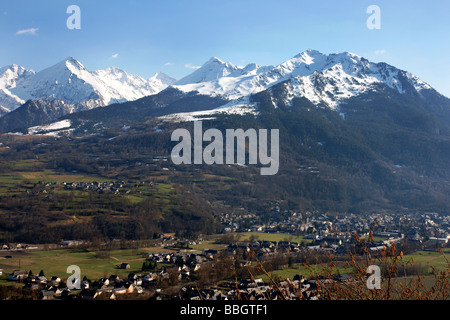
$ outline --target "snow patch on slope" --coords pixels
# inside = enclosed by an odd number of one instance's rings
[[[71,127],[71,121],[67,119],[63,120],[48,124],[44,125],[36,126],[28,128],[28,134],[32,135],[44,132],[46,133],[63,130],[63,129],[67,129]]]
[[[160,120],[174,122],[185,122],[199,120],[208,120],[215,119],[216,115],[221,113],[230,114],[235,114],[239,115],[250,114],[257,115],[256,106],[249,102],[248,98],[242,98],[230,102],[220,107],[210,110],[190,112],[178,113],[168,115],[159,117]]]

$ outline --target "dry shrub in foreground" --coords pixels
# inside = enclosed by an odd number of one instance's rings
[[[319,288],[318,291],[322,299],[337,300],[438,300],[446,300],[450,298],[450,263],[442,250],[438,249],[445,260],[447,264],[447,269],[439,272],[432,266],[432,276],[425,277],[424,275],[407,276],[406,271],[414,262],[413,258],[405,259],[402,251],[398,251],[394,244],[375,254],[370,251],[368,244],[373,241],[372,231],[369,236],[369,241],[362,240],[355,234],[354,236],[356,241],[363,249],[364,254],[357,256],[354,251],[350,255],[350,260],[345,262],[344,270],[348,270],[349,277],[344,280],[338,281],[332,280],[340,277],[341,273],[337,267],[339,263],[330,256],[329,257],[331,262],[326,267],[317,282]],[[381,271],[381,285],[377,288],[369,289],[368,282],[373,280],[373,277],[369,278],[372,274],[368,274],[369,266],[378,266]]]
[[[317,272],[314,267],[308,264],[303,264],[314,276],[317,288],[313,290],[306,296],[303,290],[295,288],[290,280],[280,281],[275,281],[265,269],[259,260],[257,270],[268,276],[273,295],[267,295],[266,299],[278,299],[283,300],[302,299],[314,296],[328,300],[448,300],[450,296],[450,263],[442,250],[437,249],[446,262],[446,270],[438,271],[432,266],[432,275],[426,277],[422,274],[416,275],[408,275],[408,270],[413,270],[413,258],[408,259],[404,258],[403,252],[397,250],[394,243],[379,252],[372,253],[368,245],[373,242],[373,227],[367,240],[363,240],[355,233],[354,237],[357,243],[363,250],[363,254],[351,253],[349,260],[344,262],[344,266],[329,254],[330,261],[321,272]],[[381,285],[374,289],[369,289],[368,282],[374,279],[368,274],[369,266],[376,266],[380,268]],[[252,280],[254,275],[250,274]]]

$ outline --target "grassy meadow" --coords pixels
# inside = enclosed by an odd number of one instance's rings
[[[31,271],[36,274],[43,270],[45,275],[49,278],[52,276],[58,276],[65,280],[71,275],[66,273],[67,267],[71,265],[76,265],[80,267],[82,277],[86,276],[89,279],[94,280],[114,274],[118,275],[126,278],[130,272],[140,272],[145,256],[150,250],[143,248],[139,249],[119,249],[115,250],[98,252],[67,249],[49,250],[40,250],[25,252],[8,252],[13,258],[4,258],[0,259],[0,266],[3,270],[4,276],[16,270],[22,270]],[[118,269],[117,265],[124,262],[130,264],[130,269]],[[5,279],[0,284],[5,284]]]

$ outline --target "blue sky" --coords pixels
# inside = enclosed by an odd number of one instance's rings
[[[1,2],[0,7],[0,67],[14,63],[39,71],[71,55],[79,60],[90,70],[102,69],[112,65],[148,78],[159,70],[178,79],[192,72],[194,67],[201,65],[213,56],[240,66],[252,62],[262,65],[276,65],[307,49],[315,49],[327,54],[350,51],[376,62],[383,61],[413,73],[450,98],[450,18],[450,0],[419,1],[349,0],[344,1],[332,0],[309,1],[295,0],[173,0],[159,1],[137,0],[118,1],[112,0],[16,0]],[[70,15],[66,13],[67,7],[74,4],[81,8],[81,30],[69,30],[65,24]],[[368,5],[378,5],[381,10],[381,29],[369,30],[365,24],[370,15],[366,12]]]

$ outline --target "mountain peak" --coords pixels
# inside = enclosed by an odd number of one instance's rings
[[[361,57],[361,56],[352,52],[344,51],[346,52],[341,53],[351,57]]]
[[[250,72],[259,68],[260,66],[258,64],[254,63],[250,63],[248,64],[242,69],[244,74],[245,73]]]
[[[203,66],[215,63],[216,64],[224,64],[225,62],[215,56],[211,57],[208,61],[203,64]]]
[[[212,57],[198,69],[193,72],[175,83],[177,85],[193,84],[198,83],[212,81],[229,75],[233,72],[239,68],[233,64],[229,62],[224,62],[220,59],[216,57]]]
[[[422,90],[432,88],[416,77],[386,64],[370,62],[357,54],[350,52],[324,54],[317,50],[308,49],[276,66],[260,66],[254,63],[250,63],[242,68],[213,56],[199,68],[178,81],[161,72],[157,73],[146,79],[140,76],[129,74],[116,67],[110,67],[104,70],[90,72],[78,60],[71,56],[56,64],[35,74],[31,71],[24,71],[22,76],[22,68],[16,65],[0,68],[0,89],[4,88],[9,90],[0,90],[0,104],[11,111],[28,99],[60,99],[70,104],[89,103],[93,105],[102,105],[133,100],[157,93],[172,85],[177,89],[184,92],[196,91],[206,95],[220,95],[230,99],[241,99],[283,83],[288,93],[285,98],[287,104],[295,97],[305,97],[315,104],[326,103],[332,108],[338,106],[342,101],[373,89],[375,85],[385,85],[402,93],[409,92],[418,93]]]
[[[349,59],[347,58],[359,60],[363,57],[359,55],[352,52],[347,51],[339,53],[333,53],[328,55],[314,49],[308,49],[294,56],[294,59],[301,59],[305,62],[312,62],[316,59],[318,59],[326,57],[333,59],[338,58],[345,59]]]
[[[308,49],[276,66],[260,67],[252,63],[240,68],[214,57],[208,60],[202,67],[175,83],[178,89],[184,91],[197,91],[202,94],[213,95],[222,95],[230,99],[238,99],[264,90],[281,83],[287,86],[289,93],[286,97],[287,102],[291,101],[292,97],[299,96],[305,97],[316,104],[325,103],[333,109],[345,100],[373,89],[376,85],[385,85],[401,93],[409,91],[419,93],[423,89],[431,88],[416,77],[403,72],[392,66],[384,67],[380,64],[373,63],[354,53],[348,52],[325,54],[313,49]]]
[[[311,49],[307,49],[306,51],[303,51],[307,53],[310,55],[322,55],[324,54],[319,51],[314,49],[309,48]]]
[[[111,66],[113,67],[109,67],[104,70],[107,71],[108,71],[108,72],[117,74],[126,73],[125,71],[117,67]]]
[[[0,101],[13,98],[18,101],[13,101],[6,106],[11,110],[29,99],[35,100],[42,99],[60,99],[70,104],[89,104],[92,106],[103,106],[108,104],[133,100],[149,95],[154,94],[162,90],[168,86],[159,81],[154,83],[140,76],[127,73],[117,67],[110,67],[103,70],[92,71],[87,70],[83,64],[72,56],[70,56],[56,64],[45,69],[27,78],[26,81],[21,81],[19,85],[9,86],[14,88],[4,100],[0,95]],[[2,104],[5,107],[4,101]],[[14,106],[9,107],[10,104]]]
[[[16,79],[17,78],[22,76],[26,76],[34,75],[36,71],[32,70],[29,70],[21,66],[16,64],[12,64],[12,65],[5,66],[0,68],[0,78]]]
[[[293,57],[296,58],[301,58],[310,57],[312,58],[320,56],[322,56],[326,55],[317,50],[313,49],[308,49],[300,53]]]
[[[10,64],[12,65],[8,65],[0,68],[0,74],[4,73],[7,70],[18,71],[16,70],[26,69],[24,68],[23,67],[16,64]]]
[[[59,70],[59,73],[60,71],[65,69],[70,71],[73,72],[81,70],[86,70],[86,69],[82,63],[73,57],[71,56],[70,56],[56,64],[40,72],[44,72],[46,70],[53,70],[52,72],[56,71],[54,70]]]
[[[73,57],[73,56],[69,56],[65,58],[64,61],[79,61]]]
[[[351,52],[346,52],[348,51],[334,54],[330,54],[329,56],[331,59],[335,59],[337,58],[341,60],[351,59],[353,62],[358,61],[362,59],[362,56],[356,54]]]
[[[173,78],[162,72],[157,72],[148,80],[151,81],[159,81],[163,84],[167,85],[171,85],[176,82],[176,79]]]
[[[70,56],[66,58],[62,61],[66,63],[70,63],[74,65],[82,65],[80,61],[71,56]]]

